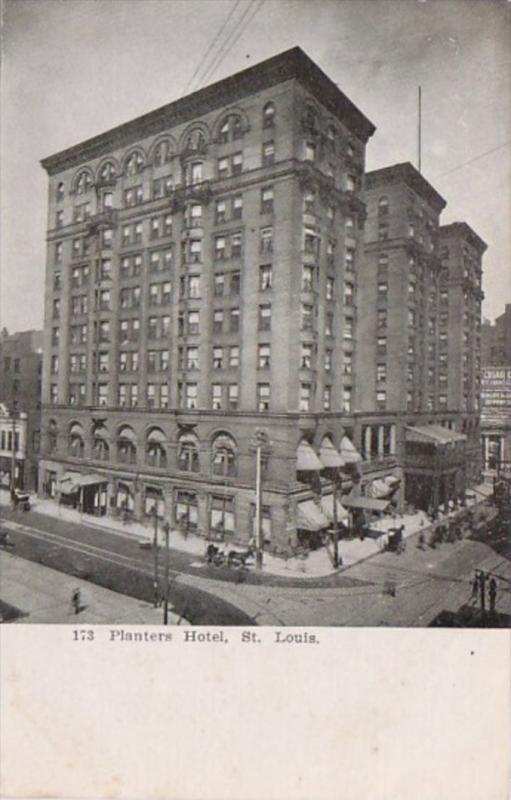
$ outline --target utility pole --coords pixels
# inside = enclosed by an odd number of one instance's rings
[[[157,508],[155,504],[153,509],[154,525],[153,547],[154,563],[154,576],[153,580],[154,602],[154,607],[158,608],[158,571],[159,565],[158,560],[158,525]]]
[[[15,414],[14,410],[11,411],[12,429],[12,436],[11,467],[11,492],[14,492],[15,488],[15,476],[16,454],[16,441]]]
[[[164,603],[163,624],[168,626],[169,597],[169,541],[170,525],[168,521],[166,521],[163,526],[165,537],[165,586]]]
[[[262,448],[271,445],[265,432],[257,429],[252,440],[251,449],[256,454],[256,470],[255,513],[254,522],[255,530],[254,535],[256,547],[256,568],[261,570],[263,562],[263,546],[264,548],[262,525]]]
[[[420,84],[418,90],[418,168],[419,174],[421,171],[421,156],[422,142],[421,140],[422,136],[421,132],[422,122],[422,92]]]
[[[339,564],[338,543],[339,539],[338,520],[337,497],[337,470],[332,482],[332,486],[333,492],[332,496],[333,504],[333,538],[334,550],[333,565],[336,570]]]

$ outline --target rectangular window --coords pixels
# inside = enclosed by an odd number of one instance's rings
[[[239,365],[239,346],[231,346],[229,349],[229,367],[233,368],[237,368]]]
[[[243,207],[243,199],[241,194],[233,195],[232,202],[232,219],[234,220],[238,219],[242,219]]]
[[[386,381],[386,365],[384,364],[378,364],[376,368],[376,379],[377,383],[385,383]]]
[[[308,369],[312,368],[313,346],[311,343],[302,343],[301,345],[300,368],[304,369]]]
[[[238,408],[239,394],[239,389],[238,384],[229,384],[228,389],[228,405],[231,410],[235,410]]]
[[[333,300],[334,298],[334,278],[332,277],[327,277],[326,282],[326,299],[329,300]]]
[[[271,329],[271,305],[260,305],[258,311],[258,331],[267,331]]]
[[[271,346],[268,344],[259,344],[258,349],[258,368],[266,368],[270,367],[271,353]]]
[[[188,311],[188,334],[199,334],[199,311]],[[169,321],[170,324],[170,318]]]
[[[215,210],[215,224],[223,224],[226,220],[226,200],[217,200]]]
[[[199,351],[197,347],[186,347],[186,369],[199,369]]]
[[[306,304],[301,304],[301,326],[302,330],[309,330],[313,329],[314,323],[314,306]]]
[[[324,356],[324,370],[329,373],[332,369],[332,351],[330,350],[326,350]]]
[[[262,412],[269,411],[270,407],[270,383],[257,383],[257,411]]]
[[[272,288],[272,265],[261,265],[259,269],[259,287],[261,291],[264,291]]]
[[[261,206],[260,210],[262,214],[273,213],[274,203],[274,192],[273,187],[263,187],[261,190]]]
[[[323,392],[323,410],[326,411],[330,411],[331,407],[331,391],[332,391],[330,386],[325,386]]]
[[[380,390],[376,392],[376,405],[378,410],[385,410],[386,406],[386,392],[384,391]]]
[[[223,347],[213,347],[213,365],[214,369],[219,369],[223,368],[224,364],[223,359]]]
[[[302,280],[301,287],[302,291],[312,291],[314,287],[315,268],[311,266],[305,265],[302,268]]]
[[[310,410],[311,402],[311,384],[307,383],[301,383],[299,391],[299,410],[302,411],[307,412]]]
[[[260,249],[261,253],[271,253],[273,250],[273,228],[261,228],[260,235]]]
[[[241,281],[241,275],[238,271],[230,274],[230,294],[235,296],[239,295],[240,291]]]
[[[343,390],[343,410],[347,413],[351,412],[352,396],[352,391],[350,387],[348,387]]]
[[[262,162],[263,166],[270,166],[274,163],[275,159],[275,146],[273,141],[263,143],[262,154]]]
[[[231,235],[230,240],[230,246],[231,250],[230,254],[232,258],[236,258],[241,256],[242,250],[242,235],[238,233]]]
[[[222,406],[223,386],[220,384],[212,384],[211,390],[212,392],[212,410],[221,410]]]
[[[215,238],[215,260],[224,260],[226,257],[226,238],[223,236]]]
[[[238,332],[240,323],[240,312],[239,308],[231,308],[229,314],[229,328],[230,332]]]

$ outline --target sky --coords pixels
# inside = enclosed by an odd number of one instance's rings
[[[483,316],[494,320],[511,300],[511,2],[496,0],[2,0],[2,64],[0,325],[12,331],[43,327],[47,178],[40,159],[298,44],[324,70],[378,128],[367,147],[367,170],[407,160],[417,165],[417,87],[422,86],[422,172],[448,202],[441,223],[464,220],[485,240]]]

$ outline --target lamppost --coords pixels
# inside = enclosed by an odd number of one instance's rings
[[[158,522],[157,507],[155,503],[152,510],[154,525],[153,545],[154,567],[153,585],[154,603],[154,607],[158,608],[158,597],[159,593],[158,588],[158,570],[159,566],[158,547]]]
[[[255,533],[256,555],[256,568],[261,570],[263,562],[263,538],[261,514],[262,508],[262,451],[263,447],[267,448],[271,444],[266,433],[261,430],[256,430],[251,445],[251,451],[255,450],[256,460],[256,487],[255,510]]]
[[[162,526],[165,534],[165,578],[164,601],[163,624],[168,626],[169,597],[169,543],[170,525],[168,521],[165,521]]]
[[[16,470],[16,420],[18,417],[18,412],[13,409],[10,414],[11,418],[12,427],[11,458],[11,494],[13,494],[15,490]]]

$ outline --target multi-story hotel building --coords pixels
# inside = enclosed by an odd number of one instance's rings
[[[297,480],[327,464],[341,464],[338,453],[362,433],[353,417],[353,369],[356,326],[355,300],[365,209],[362,199],[365,146],[375,127],[298,47],[48,158],[41,163],[49,175],[44,370],[44,448],[40,479],[46,493],[77,496],[83,510],[99,513],[128,509],[139,517],[157,507],[158,513],[209,536],[217,532],[244,538],[250,536],[254,511],[255,437],[261,431],[267,436],[263,454],[263,524],[266,535],[278,547],[292,540],[300,526],[314,525],[309,486]],[[395,451],[395,425],[380,423],[378,455],[389,457]]]
[[[439,215],[447,203],[411,164],[404,163],[366,173],[364,198],[367,208],[365,236],[365,251],[359,274],[359,313],[357,356],[357,406],[364,410],[374,409],[399,411],[434,412],[439,404],[438,375],[438,324],[440,260],[438,250]]]

